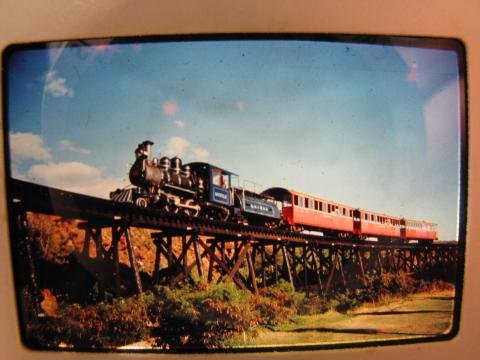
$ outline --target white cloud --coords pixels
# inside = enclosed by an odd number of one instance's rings
[[[100,178],[101,172],[97,168],[78,162],[65,162],[63,163],[57,163],[39,164],[33,165],[27,173],[27,177],[32,180],[41,183],[48,184],[53,187],[67,185],[71,185],[90,184],[94,183],[96,179]]]
[[[30,133],[10,133],[11,167],[11,173],[12,177],[23,180],[38,183],[56,188],[88,195],[106,198],[109,198],[109,192],[126,185],[125,183],[118,180],[103,176],[101,171],[97,168],[80,162],[61,162],[57,163],[53,162],[35,164],[24,174],[19,168],[23,161],[29,160],[40,161],[47,161],[52,159],[51,153],[45,146],[42,137],[36,134]],[[88,153],[88,150],[75,147],[69,140],[63,140],[59,143],[64,150],[84,153]]]
[[[72,88],[67,87],[66,83],[66,79],[58,76],[56,72],[52,70],[46,74],[45,79],[45,86],[44,91],[56,97],[60,97],[67,96],[72,97],[74,92]]]
[[[115,179],[104,177],[99,169],[95,167],[79,162],[65,162],[61,163],[36,164],[31,167],[26,176],[27,180],[38,183],[65,190],[98,197],[109,198],[109,192],[124,186],[124,183]]]
[[[175,136],[168,138],[168,140],[164,152],[169,156],[177,156],[181,157],[185,155],[186,151],[190,145],[189,141],[181,137]]]
[[[48,148],[45,147],[43,139],[40,135],[35,134],[31,133],[25,133],[20,132],[16,133],[9,133],[10,144],[11,158],[12,162],[18,162],[26,160],[34,160],[41,161],[50,160],[52,157]]]
[[[193,155],[199,160],[205,160],[207,159],[209,155],[209,151],[207,149],[200,147],[193,147],[192,150]]]
[[[127,184],[118,180],[112,179],[99,179],[95,184],[74,186],[69,187],[67,190],[77,193],[84,194],[105,199],[109,199],[109,193],[116,190],[116,189],[125,187]]]
[[[173,136],[168,139],[166,144],[162,152],[167,156],[178,156],[183,158],[184,162],[193,161],[206,160],[209,155],[209,151],[202,147],[190,143],[190,141],[184,138],[176,136]]]
[[[174,123],[177,128],[185,128],[185,124],[184,121],[180,120],[174,120]]]
[[[89,150],[75,146],[71,141],[65,139],[60,141],[60,146],[62,150],[68,151],[81,154],[89,154],[90,152]]]

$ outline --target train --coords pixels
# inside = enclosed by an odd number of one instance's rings
[[[280,187],[273,187],[260,192],[249,190],[233,184],[233,179],[239,177],[234,173],[205,162],[194,162],[183,164],[181,159],[176,156],[172,158],[164,157],[160,158],[152,157],[152,141],[147,140],[139,144],[135,151],[135,160],[129,171],[129,177],[131,184],[128,188],[118,189],[110,193],[110,200],[117,202],[130,203],[140,207],[154,208],[169,214],[182,214],[190,216],[271,228],[276,228],[299,232],[313,232],[323,236],[330,236],[361,241],[371,240],[393,242],[412,242],[427,243],[438,239],[437,224],[429,222],[388,215],[342,204],[293,190]]]

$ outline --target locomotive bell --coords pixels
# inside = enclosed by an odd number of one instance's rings
[[[182,166],[182,162],[180,158],[176,156],[171,159],[171,168],[174,172],[178,174],[180,171]]]
[[[167,157],[162,157],[160,160],[160,167],[165,170],[168,170],[170,167],[171,162],[169,158]]]

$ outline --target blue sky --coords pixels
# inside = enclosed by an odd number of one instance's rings
[[[8,98],[12,173],[14,177],[78,192],[107,197],[110,190],[128,185],[128,168],[133,161],[136,145],[146,139],[153,141],[155,154],[178,155],[186,161],[207,161],[239,174],[241,178],[254,181],[266,187],[281,186],[365,209],[439,223],[440,239],[456,239],[459,175],[459,77],[456,53],[448,50],[310,41],[216,41],[211,42],[153,43],[67,47],[56,45],[48,49],[16,51],[9,59]]]

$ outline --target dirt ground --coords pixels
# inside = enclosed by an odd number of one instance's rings
[[[401,299],[394,299],[384,304],[366,304],[346,314],[342,314],[332,311],[322,314],[297,317],[295,322],[279,326],[271,330],[267,329],[259,330],[256,337],[246,337],[237,345],[251,347],[334,344],[428,337],[448,333],[452,325],[454,304],[454,291],[444,291],[440,292],[415,294]]]

